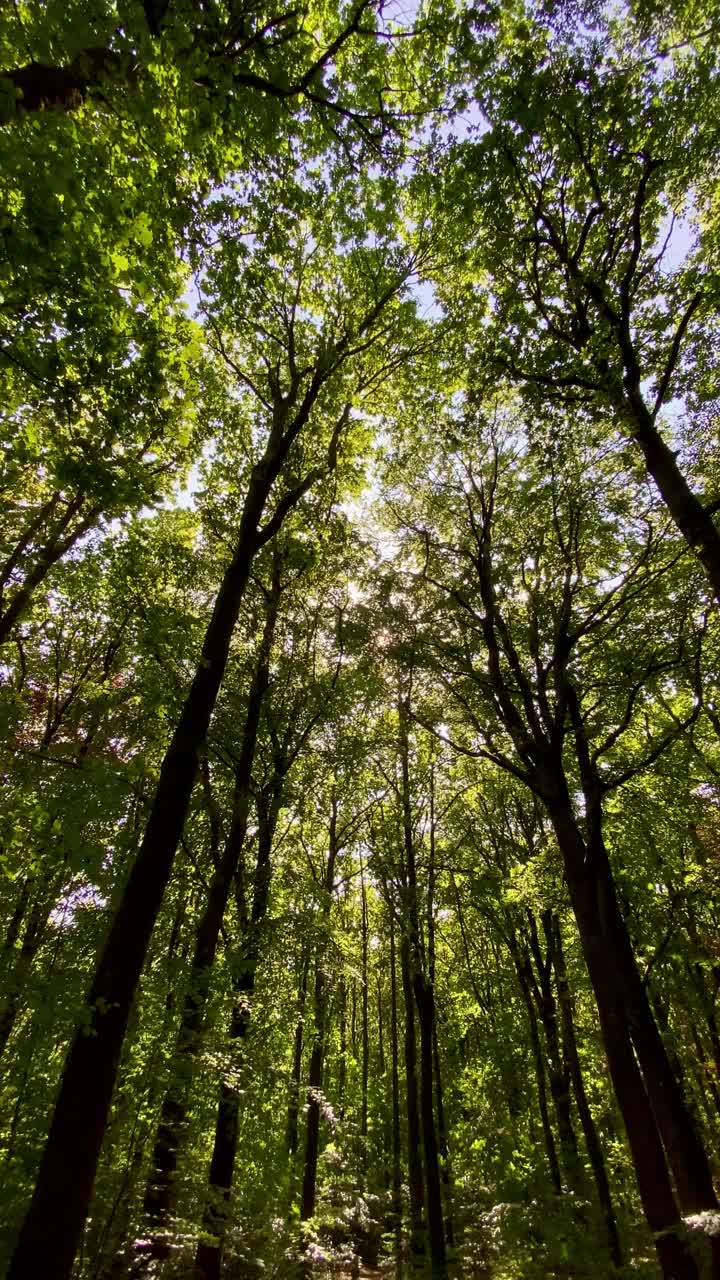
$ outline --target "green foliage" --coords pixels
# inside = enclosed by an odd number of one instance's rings
[[[718,111],[716,16],[693,3],[637,3],[616,14],[594,3],[423,5],[411,21],[376,4],[45,3],[18,0],[0,13],[0,644],[0,955],[0,1152],[6,1196],[1,1260],[9,1259],[32,1189],[67,1046],[77,1025],[94,1030],[84,995],[133,865],[192,679],[209,665],[202,648],[228,565],[247,550],[252,567],[181,838],[130,1020],[77,1277],[110,1280],[133,1273],[156,1230],[145,1209],[163,1098],[180,1080],[186,1095],[166,1259],[155,1258],[147,1274],[192,1276],[196,1246],[222,1239],[224,1276],[248,1280],[383,1267],[446,1274],[429,1252],[431,1133],[421,1141],[424,1220],[412,1226],[412,1093],[429,1071],[404,1056],[432,1004],[431,1111],[448,1254],[461,1275],[483,1280],[658,1275],[587,965],[588,945],[571,907],[554,806],[561,779],[569,818],[591,852],[598,832],[651,1012],[712,1160],[720,1153],[718,616],[707,577],[648,466],[637,423],[646,411],[694,499],[717,515]],[[176,1044],[204,913],[239,806],[236,782],[269,601],[278,582],[278,610],[251,764],[247,824],[192,1061],[179,1065]],[[237,1150],[229,1194],[208,1177],[220,1095],[236,1102]],[[624,1262],[614,1262],[591,1134],[595,1134]],[[320,1128],[312,1214],[305,1202],[313,1114]],[[267,506],[249,522],[248,503],[261,476],[271,476]]]

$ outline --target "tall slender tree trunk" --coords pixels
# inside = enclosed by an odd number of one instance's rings
[[[675,452],[663,439],[642,396],[640,372],[633,359],[626,380],[626,397],[633,437],[643,453],[648,472],[652,477],[678,529],[704,567],[716,599],[720,603],[720,535],[711,514],[692,490],[678,465]]]
[[[202,658],[161,768],[160,779],[144,837],[106,941],[87,999],[91,1025],[79,1028],[69,1052],[33,1197],[11,1264],[7,1280],[23,1280],[42,1275],[45,1280],[68,1280],[87,1212],[132,1001],[179,842],[197,768],[198,753],[203,742],[225,668],[231,638],[250,571],[255,546],[254,535],[262,508],[260,486],[252,485],[238,548],[224,578],[203,645]]]
[[[308,1075],[308,1104],[300,1218],[303,1222],[314,1216],[316,1200],[320,1132],[320,1097],[323,1081],[325,1018],[325,976],[322,969],[322,960],[318,957],[316,961],[314,992],[314,1019],[313,1040]]]
[[[711,1064],[699,1030],[694,1020],[693,1011],[685,1004],[685,1009],[691,1036],[701,1071],[703,1089],[708,1091],[712,1105],[708,1104],[708,1117],[713,1131],[717,1130],[717,1124],[720,1117],[720,1092],[715,1078],[716,1068],[714,1062]]]
[[[19,939],[20,933],[31,899],[34,877],[28,875],[23,881],[11,915],[2,948],[3,969],[7,966]]]
[[[538,709],[536,689],[524,674],[500,607],[494,580],[490,531],[494,491],[481,504],[482,529],[478,541],[478,574],[484,612],[482,627],[487,649],[489,677],[498,711],[528,772],[528,778],[550,818],[563,859],[565,877],[597,1006],[608,1065],[628,1137],[645,1217],[666,1280],[696,1280],[698,1270],[687,1248],[656,1115],[657,1099],[652,1106],[647,1092],[655,1085],[646,1035],[638,1034],[632,1018],[638,1003],[633,990],[627,991],[626,947],[637,971],[616,900],[606,852],[601,840],[603,786],[587,735],[587,725],[567,663],[572,648],[568,620],[572,613],[572,596],[565,591],[566,620],[558,612],[553,661],[553,681],[558,700],[552,719],[544,694]],[[586,814],[581,821],[576,817],[561,754],[570,725]],[[510,683],[502,670],[501,654],[507,658],[514,672]],[[568,551],[566,584],[575,562]],[[648,1076],[644,1079],[635,1056],[635,1048]]]
[[[679,1083],[674,1074],[669,1056],[650,1006],[647,990],[640,975],[627,926],[618,902],[613,874],[604,840],[602,804],[603,790],[596,763],[592,762],[587,736],[574,686],[566,681],[565,687],[574,732],[576,751],[582,779],[586,813],[582,831],[573,817],[565,775],[558,775],[559,791],[555,804],[568,848],[563,849],[555,816],[550,813],[563,854],[568,880],[572,876],[593,894],[599,914],[593,928],[603,933],[607,949],[606,962],[607,978],[625,1008],[626,1020],[646,1090],[677,1189],[679,1205],[685,1214],[718,1209],[708,1158]],[[567,829],[574,822],[574,833]]]
[[[666,1050],[672,1073],[682,1093],[684,1103],[689,1109],[699,1141],[701,1141],[702,1130],[700,1126],[695,1098],[687,1089],[687,1072],[679,1055],[670,1042]],[[651,977],[644,983],[650,1007],[659,1032],[665,1045],[666,1037],[672,1037],[669,1008],[662,996],[661,991]]]
[[[382,1155],[382,1185],[385,1192],[390,1192],[392,1184],[390,1162],[390,1156],[392,1144],[392,1121],[391,1112],[383,1099],[380,1106],[381,1126],[380,1136]],[[376,975],[377,1042],[378,1046],[378,1063],[379,1077],[384,1087],[387,1076],[386,1035],[382,982],[379,971]]]
[[[197,1247],[194,1272],[196,1280],[219,1280],[238,1142],[240,1107],[240,1096],[237,1088],[223,1081],[220,1089],[213,1150],[209,1174],[209,1195],[203,1219],[203,1233]],[[252,997],[254,992],[260,954],[260,930],[268,908],[271,879],[271,857],[274,835],[280,810],[281,794],[279,789],[268,803],[265,797],[258,798],[258,843],[253,892],[253,903],[247,932],[241,947],[241,967],[234,980],[235,998],[230,1027],[230,1042],[238,1049],[250,1023]]]
[[[677,1188],[679,1203],[684,1213],[694,1213],[718,1208],[709,1162],[693,1115],[685,1099],[681,1083],[676,1076],[650,1004],[647,991],[640,975],[625,924],[618,906],[613,886],[607,885],[608,915],[619,973],[626,999],[633,1043]]]
[[[368,1006],[369,982],[368,957],[368,917],[367,894],[363,866],[361,862],[362,948],[362,1004],[361,1013],[362,1021],[361,1044],[362,1051],[361,1064],[361,1115],[360,1128],[361,1150],[361,1189],[365,1189],[367,1177],[368,1157],[368,1087],[369,1065],[369,1029]]]
[[[428,1230],[432,1275],[440,1280],[447,1274],[442,1198],[437,1134],[434,1111],[433,1046],[435,1018],[433,988],[415,975],[414,991],[417,1008],[420,1034],[421,1092],[421,1110],[427,1203]]]
[[[270,660],[281,591],[279,573],[276,566],[267,606],[266,617],[255,670],[249,692],[240,753],[235,773],[232,820],[225,849],[213,876],[207,901],[198,925],[188,990],[185,997],[178,1036],[171,1066],[170,1080],[162,1105],[143,1208],[157,1243],[157,1256],[167,1248],[167,1234],[177,1197],[176,1172],[179,1158],[186,1141],[187,1106],[197,1058],[202,1045],[204,1021],[212,971],[224,915],[241,856],[247,829],[251,792],[251,779],[262,703],[268,687]],[[149,1250],[145,1256],[150,1259],[155,1251]]]
[[[553,1191],[559,1197],[562,1193],[562,1181],[557,1151],[548,1108],[545,1064],[538,1024],[531,988],[529,959],[522,952],[515,933],[511,933],[508,939],[528,1019],[528,1025],[537,1086],[538,1104],[545,1148]]]
[[[305,1012],[309,966],[309,955],[303,955],[301,973],[297,1004],[297,1019],[294,1039],[287,1126],[286,1146],[289,1157],[295,1157],[298,1145],[298,1121],[305,1020]]]
[[[179,895],[165,954],[167,969],[164,1016],[162,1020],[162,1035],[156,1039],[144,1076],[148,1082],[146,1090],[140,1092],[137,1098],[135,1118],[124,1176],[106,1219],[94,1221],[92,1234],[97,1233],[95,1248],[89,1247],[86,1233],[86,1253],[95,1254],[95,1266],[91,1273],[92,1280],[123,1280],[135,1271],[132,1265],[135,1242],[132,1233],[133,1205],[135,1188],[142,1176],[148,1136],[147,1125],[143,1117],[153,1114],[161,1096],[161,1082],[158,1078],[158,1062],[165,1040],[174,1032],[175,986],[177,972],[187,963],[191,939],[183,934],[183,925],[191,906],[192,896],[187,890]]]
[[[390,925],[390,967],[391,989],[391,1086],[392,1108],[392,1222],[395,1250],[396,1272],[400,1274],[402,1258],[402,1189],[399,1066],[398,1008],[397,991],[397,965],[393,906],[389,903]]]
[[[132,1003],[184,826],[202,748],[225,671],[232,638],[257,548],[280,528],[282,521],[315,477],[315,472],[280,502],[265,532],[259,528],[267,500],[290,450],[307,421],[328,375],[325,366],[316,370],[299,405],[299,381],[285,397],[278,390],[267,447],[261,460],[253,466],[240,521],[235,552],[224,574],[206,632],[198,666],[162,765],[144,836],[110,928],[87,994],[84,1017],[69,1049],[34,1192],[6,1279],[21,1280],[43,1275],[43,1280],[69,1280],[88,1209]]]
[[[16,960],[10,968],[7,980],[7,994],[0,1013],[0,1058],[4,1055],[16,1022],[24,1007],[26,987],[35,958],[43,942],[61,881],[56,876],[52,884],[40,887],[32,907],[27,913],[21,946],[12,950]]]
[[[407,1128],[409,1204],[410,1252],[411,1268],[415,1271],[423,1271],[425,1263],[425,1237],[423,1217],[424,1197],[423,1171],[421,1153],[421,1137],[415,1018],[415,1006],[412,982],[409,939],[403,934],[400,945],[400,964],[404,1006],[404,1052]]]
[[[385,1027],[383,1007],[383,994],[381,981],[379,973],[376,974],[377,1018],[378,1046],[378,1065],[380,1078],[384,1078],[386,1071],[385,1036]]]
[[[548,1078],[555,1115],[560,1148],[567,1186],[576,1193],[582,1190],[582,1173],[579,1161],[577,1141],[572,1120],[569,1069],[561,1050],[556,1007],[552,984],[552,958],[549,946],[544,957],[533,911],[528,911],[530,930],[530,951],[535,962],[536,978],[533,982],[533,993],[535,997],[537,1010],[543,1029],[547,1054]]]
[[[313,1011],[314,1015],[313,1037],[308,1078],[308,1105],[305,1154],[301,1200],[301,1221],[306,1221],[314,1216],[316,1202],[317,1174],[320,1134],[320,1094],[322,1089],[325,1047],[327,1010],[326,977],[323,963],[324,957],[322,949],[316,959]],[[333,794],[329,833],[329,844],[325,875],[323,915],[326,921],[330,914],[339,846],[338,841],[338,802]]]
[[[660,1133],[634,1052],[624,993],[618,982],[613,952],[614,938],[606,923],[609,917],[608,884],[599,880],[575,820],[568,798],[568,805],[552,805],[550,815],[563,857],[568,888],[580,935],[581,943],[596,1001],[607,1061],[629,1142],[645,1217],[654,1238],[657,1253],[665,1280],[697,1280],[698,1271],[684,1243],[681,1217],[675,1199]]]
[[[434,998],[436,969],[435,924],[436,846],[435,775],[435,766],[433,758],[430,765],[429,784],[429,855],[427,873],[426,911],[428,984],[433,995],[432,1008],[432,1074],[434,1083],[437,1124],[437,1146],[440,1158],[440,1172],[443,1191],[444,1211],[443,1264],[445,1264],[445,1244],[452,1249],[454,1245],[453,1197],[448,1135],[445,1116],[437,1025],[437,1010]]]
[[[340,1119],[344,1119],[345,1111],[347,1072],[347,1019],[348,1015],[347,984],[343,975],[340,980],[340,987],[338,999],[339,1008],[340,1030],[338,1073],[338,1114]]]
[[[0,645],[9,640],[15,627],[29,607],[35,590],[44,580],[53,567],[97,522],[101,512],[99,504],[89,508],[75,526],[71,527],[73,518],[79,517],[85,500],[85,495],[81,493],[73,496],[67,504],[66,509],[61,518],[47,534],[45,544],[25,573],[25,577],[5,607],[0,608]],[[4,607],[5,601],[0,597]]]
[[[407,943],[407,962],[410,968],[410,979],[417,1012],[420,1037],[420,1109],[429,1252],[432,1275],[441,1280],[447,1272],[437,1136],[434,1111],[433,1056],[433,1036],[435,1017],[433,985],[425,971],[419,909],[414,835],[412,821],[408,724],[410,711],[409,698],[399,697],[398,709],[399,745],[401,772],[401,794],[403,833],[405,909],[403,941]],[[429,909],[432,913],[432,884],[429,888]],[[434,863],[431,857],[431,875],[434,875]]]
[[[553,965],[556,977],[565,1058],[568,1065],[581,1125],[596,1187],[597,1197],[604,1220],[610,1258],[617,1268],[624,1266],[615,1211],[612,1199],[603,1151],[587,1098],[577,1047],[574,1019],[565,963],[559,917],[553,915],[544,925],[551,948]]]
[[[445,1237],[448,1249],[452,1250],[455,1245],[454,1214],[453,1209],[453,1188],[452,1169],[447,1125],[445,1115],[444,1098],[437,1028],[437,1018],[433,1030],[433,1068],[435,1084],[437,1116],[438,1143],[441,1160],[441,1172],[444,1195],[444,1205]]]

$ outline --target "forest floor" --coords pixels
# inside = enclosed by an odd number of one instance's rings
[[[388,1260],[388,1262],[377,1267],[373,1268],[361,1264],[358,1268],[344,1266],[341,1270],[334,1273],[338,1280],[388,1280],[388,1276],[395,1270],[394,1260]]]

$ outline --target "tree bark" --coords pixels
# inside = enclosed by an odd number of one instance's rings
[[[412,983],[409,940],[404,932],[400,944],[400,964],[405,1016],[404,1027],[404,1052],[408,1155],[410,1261],[413,1271],[423,1271],[425,1263],[425,1237],[423,1217],[424,1195],[423,1170],[421,1156],[421,1138],[415,1019],[415,1007]]]
[[[720,602],[720,534],[709,511],[692,491],[677,463],[675,453],[664,441],[642,396],[640,372],[630,343],[630,354],[623,353],[626,359],[626,402],[632,426],[632,435],[642,451],[648,472],[652,477],[679,531],[703,566],[717,601]]]
[[[50,534],[45,544],[38,552],[34,562],[27,570],[23,581],[17,588],[6,607],[0,613],[0,646],[10,638],[15,627],[29,607],[34,592],[53,567],[97,522],[101,509],[97,506],[92,507],[74,528],[66,532],[72,521],[81,510],[85,495],[79,494],[68,502],[65,513]]]
[[[313,1217],[315,1212],[320,1129],[320,1093],[322,1089],[325,1047],[327,1003],[326,977],[323,965],[323,957],[320,953],[316,959],[314,998],[314,1029],[308,1079],[308,1105],[306,1139],[300,1218],[305,1221]],[[326,921],[330,913],[334,884],[336,863],[339,850],[337,829],[338,811],[337,798],[333,796],[330,822],[328,855],[325,875],[323,913]]]
[[[681,342],[688,324],[700,301],[699,293],[692,299],[676,332],[676,350],[668,352],[667,374],[660,380],[660,390],[654,408],[649,408],[642,391],[644,377],[639,350],[633,331],[635,320],[632,314],[632,294],[630,284],[621,286],[616,304],[607,295],[603,282],[585,273],[576,258],[570,257],[568,246],[555,237],[554,244],[568,274],[587,293],[607,322],[615,340],[622,367],[622,378],[610,394],[615,409],[628,423],[633,439],[642,451],[648,473],[653,479],[676,526],[693,552],[701,561],[716,598],[720,602],[720,533],[714,523],[712,514],[692,491],[676,460],[676,454],[665,442],[656,425],[658,415],[669,389],[671,375],[678,357]]]
[[[618,903],[611,870],[598,821],[596,830],[592,832],[592,863],[597,881],[597,900],[602,903],[602,925],[610,948],[608,957],[618,990],[618,997],[625,1000],[630,1032],[648,1095],[677,1188],[679,1203],[684,1213],[690,1214],[718,1208],[709,1163],[692,1114],[683,1095],[683,1090],[674,1073],[639,972],[625,922]]]
[[[445,1228],[445,1238],[449,1251],[455,1247],[455,1238],[453,1204],[453,1184],[447,1125],[446,1123],[437,1027],[437,1019],[435,1019],[433,1031],[433,1066],[436,1096],[438,1144],[441,1161],[441,1172],[444,1195],[445,1212],[444,1216]]]
[[[6,1280],[22,1280],[42,1275],[45,1280],[69,1280],[88,1209],[132,1003],[181,837],[202,749],[227,663],[230,645],[256,552],[264,535],[259,525],[269,494],[293,443],[307,421],[326,375],[316,373],[290,425],[286,424],[292,402],[286,397],[278,409],[263,459],[253,467],[242,514],[235,553],[224,574],[203,644],[200,661],[160,770],[160,776],[143,839],[97,965],[86,1000],[85,1015],[68,1052],[54,1112],[33,1195],[17,1244]],[[290,506],[277,509],[266,534],[277,531]]]
[[[582,948],[596,1001],[607,1061],[629,1142],[645,1217],[653,1236],[658,1257],[665,1280],[697,1280],[697,1269],[685,1245],[681,1216],[676,1203],[658,1127],[633,1050],[630,1025],[622,987],[618,980],[613,951],[616,941],[607,927],[609,908],[607,882],[598,879],[567,798],[567,804],[556,803],[549,806],[551,819],[563,858],[569,893],[578,926]]]
[[[132,79],[132,63],[129,58],[101,47],[87,47],[71,62],[64,65],[55,65],[34,61],[24,66],[4,71],[4,75],[19,93],[16,106],[0,115],[0,123],[8,123],[14,116],[55,107],[65,110],[75,110],[80,107],[91,90],[100,86],[105,77],[125,83]]]
[[[298,1141],[298,1117],[303,1046],[304,1040],[305,1011],[309,965],[309,959],[306,955],[302,962],[302,972],[298,994],[297,1019],[294,1041],[290,1100],[288,1106],[288,1115],[286,1144],[288,1155],[293,1158],[297,1151]]]
[[[707,1052],[698,1028],[694,1020],[694,1012],[686,1004],[685,1008],[693,1044],[696,1052],[703,1088],[709,1092],[712,1106],[708,1105],[708,1118],[715,1133],[720,1116],[720,1094],[715,1077],[717,1069],[715,1063],[711,1064],[708,1058]]]
[[[10,918],[2,950],[3,968],[9,963],[9,959],[13,954],[19,939],[21,929],[31,900],[34,877],[28,875],[23,882]]]
[[[664,1277],[695,1277],[698,1271],[687,1249],[663,1147],[663,1137],[676,1159],[684,1159],[684,1146],[675,1133],[660,1134],[660,1124],[670,1113],[677,1118],[676,1097],[661,1096],[663,1045],[650,1037],[646,1020],[635,1016],[643,1012],[632,974],[642,988],[624,923],[616,899],[613,879],[602,837],[603,786],[589,742],[577,691],[567,669],[574,642],[570,630],[573,607],[571,584],[577,572],[577,555],[560,543],[566,566],[561,610],[555,615],[552,681],[556,698],[554,710],[538,674],[538,686],[526,675],[498,599],[495,585],[491,535],[497,475],[497,452],[494,477],[480,499],[481,528],[472,523],[478,552],[476,564],[483,609],[482,627],[495,710],[512,740],[522,771],[508,764],[508,772],[519,772],[546,807],[561,852],[567,885],[596,1002],[611,1077],[628,1136],[646,1220],[651,1231]],[[573,744],[585,805],[583,823],[576,819],[563,763],[563,747],[570,737]],[[508,678],[502,665],[505,657],[513,674]],[[643,1068],[644,1080],[633,1052],[635,1048]]]
[[[339,1059],[338,1068],[338,1114],[340,1119],[344,1119],[345,1111],[347,1068],[347,984],[343,975],[340,980],[340,987],[338,1001],[339,1005],[340,1027]]]
[[[404,894],[403,957],[407,953],[408,975],[417,1010],[420,1039],[420,1115],[422,1127],[422,1147],[425,1178],[425,1198],[431,1270],[434,1277],[441,1280],[447,1273],[437,1137],[434,1110],[433,1065],[434,995],[433,986],[424,970],[419,910],[414,836],[412,826],[408,724],[410,710],[408,698],[399,697],[398,715],[404,862],[403,867]],[[435,871],[431,860],[431,874]]]
[[[433,1046],[435,1019],[434,992],[429,984],[416,974],[414,982],[414,993],[417,1007],[420,1038],[421,1091],[420,1095],[427,1204],[428,1233],[432,1276],[440,1280],[447,1275],[447,1269],[439,1159],[439,1148],[434,1111]]]
[[[368,999],[369,982],[368,961],[368,916],[367,895],[363,867],[361,862],[362,940],[362,1003],[361,1014],[362,1020],[361,1043],[362,1052],[361,1063],[361,1113],[360,1128],[361,1150],[361,1190],[365,1189],[368,1161],[368,1108],[369,1040]]]
[[[527,955],[523,955],[515,935],[511,934],[509,938],[511,951],[528,1019],[531,1047],[535,1069],[538,1095],[538,1104],[545,1148],[553,1191],[559,1197],[562,1193],[562,1180],[553,1131],[548,1110],[545,1065],[537,1019],[531,991],[530,968]]]
[[[381,1124],[380,1136],[382,1155],[382,1186],[386,1193],[391,1191],[392,1182],[390,1165],[389,1161],[392,1144],[392,1119],[390,1110],[382,1100],[380,1108]],[[384,1084],[387,1073],[386,1040],[386,1026],[383,1005],[383,991],[380,973],[376,971],[376,995],[378,1050],[378,1063],[379,1079]]]
[[[565,963],[559,917],[554,916],[547,921],[546,934],[551,945],[552,958],[556,979],[562,1026],[564,1053],[569,1070],[581,1125],[592,1170],[599,1204],[604,1219],[609,1253],[612,1263],[619,1268],[624,1265],[615,1212],[602,1148],[588,1101],[577,1048],[574,1019]]]
[[[314,1035],[308,1074],[308,1105],[300,1219],[306,1221],[314,1216],[316,1200],[318,1158],[319,1154],[320,1096],[323,1080],[324,1049],[325,983],[320,960],[316,964],[314,991]]]
[[[163,1101],[154,1148],[152,1166],[145,1197],[144,1210],[160,1251],[176,1204],[176,1174],[179,1157],[185,1144],[187,1104],[197,1057],[201,1049],[203,1028],[212,970],[225,911],[245,841],[250,805],[252,771],[262,704],[268,687],[271,654],[281,591],[279,572],[275,566],[256,667],[249,691],[240,753],[235,775],[231,826],[221,860],[213,876],[206,905],[198,925],[188,990],[185,996],[169,1085]],[[146,1254],[148,1261],[154,1254],[149,1249]]]
[[[25,916],[25,926],[20,947],[7,948],[9,955],[15,953],[15,962],[8,973],[6,997],[0,1012],[0,1059],[4,1055],[17,1019],[22,1010],[25,990],[34,960],[44,940],[50,918],[65,871],[64,865],[60,872],[43,884],[38,884],[35,898]],[[13,920],[8,935],[8,945],[12,934],[16,943],[15,923],[19,933],[20,921]]]
[[[220,1280],[222,1257],[235,1164],[239,1128],[240,1098],[237,1088],[223,1081],[221,1085],[209,1179],[209,1197],[203,1219],[203,1233],[197,1247],[194,1272],[195,1280]],[[258,805],[258,846],[254,880],[253,901],[248,931],[242,945],[241,966],[234,983],[235,999],[230,1028],[230,1041],[237,1046],[244,1037],[250,1022],[251,1007],[260,955],[261,926],[268,909],[272,867],[271,861],[272,845],[281,805],[281,793],[279,789],[267,804],[267,797],[260,797]]]
[[[391,1079],[392,1113],[392,1226],[394,1239],[396,1270],[400,1274],[402,1261],[402,1189],[399,1066],[398,1010],[397,989],[397,966],[393,907],[389,903],[390,925],[391,1034]]]
[[[585,802],[583,831],[573,816],[567,783],[561,767],[555,779],[555,798],[548,807],[564,859],[568,886],[573,877],[594,900],[597,916],[593,929],[604,937],[606,949],[605,965],[607,979],[616,992],[616,1000],[624,1005],[625,1021],[639,1064],[645,1088],[676,1185],[681,1209],[689,1214],[718,1208],[709,1163],[680,1084],[673,1072],[669,1056],[653,1014],[647,992],[639,972],[627,927],[618,902],[614,879],[603,834],[603,789],[596,762],[592,758],[576,690],[563,670],[560,679],[570,713]],[[560,832],[564,829],[566,845],[563,849]]]
[[[535,997],[537,1010],[543,1029],[547,1054],[548,1078],[555,1116],[563,1167],[567,1186],[576,1193],[581,1191],[583,1178],[579,1162],[577,1141],[572,1120],[569,1069],[561,1051],[557,1017],[557,1009],[552,987],[552,959],[550,950],[543,956],[533,911],[528,910],[530,929],[530,951],[535,963],[536,976],[532,983],[532,990]],[[543,923],[548,913],[543,915]]]

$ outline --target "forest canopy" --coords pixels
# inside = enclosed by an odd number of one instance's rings
[[[459,0],[143,0],[16,0],[0,9],[0,779],[0,1161],[3,1173],[0,1262],[9,1280],[287,1280],[641,1278],[704,1280],[720,1276],[720,186],[720,8],[687,0]]]

